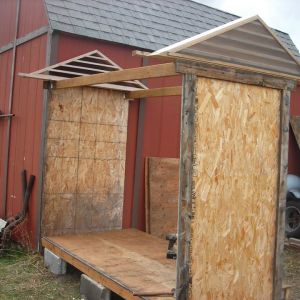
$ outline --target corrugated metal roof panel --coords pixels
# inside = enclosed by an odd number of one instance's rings
[[[151,56],[162,55],[190,58],[201,60],[207,60],[212,62],[227,63],[245,67],[255,67],[256,69],[291,75],[300,77],[300,62],[279,39],[269,27],[257,16],[247,18],[241,18],[177,43],[163,48],[151,54]]]

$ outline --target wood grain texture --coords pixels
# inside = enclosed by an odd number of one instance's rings
[[[43,213],[43,234],[50,235],[79,232],[95,231],[121,228],[122,222],[123,199],[127,130],[128,102],[124,100],[124,95],[120,92],[84,87],[86,88],[73,88],[62,90],[53,90],[49,99],[48,121],[46,132],[46,144],[43,197],[44,206]]]
[[[193,213],[191,225],[192,234],[191,251],[191,269],[192,281],[190,289],[192,299],[258,299],[272,299],[273,293],[275,240],[276,232],[276,214],[278,198],[280,115],[281,92],[278,90],[203,78],[199,78],[197,86],[197,102],[195,116],[195,132],[193,170]]]
[[[295,137],[299,148],[300,150],[300,116],[290,116],[290,123]]]
[[[162,240],[146,233],[133,229],[122,230],[97,233],[92,233],[77,235],[69,235],[49,237],[43,238],[42,242],[43,246],[47,248],[92,278],[126,299],[145,299],[154,300],[173,299],[173,297],[142,297],[134,296],[134,293],[140,294],[144,294],[162,291],[166,292],[175,289],[176,261],[167,259],[166,258],[167,241]]]
[[[296,86],[296,81],[283,78],[281,78],[266,74],[261,74],[253,70],[245,70],[237,69],[227,66],[223,66],[210,64],[206,62],[202,62],[182,61],[176,61],[176,71],[180,73],[188,73],[203,77],[217,79],[225,80],[259,86],[275,88],[293,90]]]
[[[73,87],[86,86],[96,84],[116,82],[123,81],[139,79],[143,79],[160,77],[169,76],[174,76],[176,75],[174,63],[167,63],[163,64],[159,64],[150,66],[146,66],[142,67],[110,72],[84,76],[77,77],[69,79],[65,79],[57,82],[55,85],[56,89],[60,89]]]
[[[179,159],[175,158],[148,157],[146,160],[145,176],[146,180],[146,218],[148,231],[147,232],[155,236],[165,239],[166,235],[172,233],[177,233],[178,207],[178,196],[179,190],[178,186],[179,182]]]
[[[176,292],[176,299],[180,300],[184,300],[188,299],[190,278],[190,256],[191,228],[192,202],[192,176],[193,164],[195,115],[197,88],[197,77],[192,74],[184,74],[183,79],[182,105],[181,112],[180,162],[179,183],[178,219],[178,238],[177,242],[178,246],[177,255]]]
[[[278,192],[277,207],[276,230],[276,241],[274,265],[274,282],[273,299],[277,300],[281,300],[283,287],[283,256],[285,233],[285,216],[286,200],[287,184],[288,162],[289,131],[290,105],[290,99],[291,93],[287,90],[282,90],[281,109],[281,117],[280,121],[281,127],[280,145],[279,156],[279,163],[278,167],[280,171],[278,181]]]
[[[135,91],[129,92],[126,93],[126,99],[146,98],[147,97],[157,97],[172,96],[176,96],[181,95],[182,91],[182,87],[180,86],[175,86],[173,87],[169,87],[157,88],[142,90]]]

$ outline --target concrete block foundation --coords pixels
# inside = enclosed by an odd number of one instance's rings
[[[110,290],[109,290],[86,275],[82,273],[81,277],[80,288],[80,294],[87,300],[110,300],[111,298],[111,294]]]
[[[53,274],[58,275],[62,275],[66,274],[66,266],[67,266],[66,262],[56,255],[49,250],[45,248],[44,251],[44,264]]]

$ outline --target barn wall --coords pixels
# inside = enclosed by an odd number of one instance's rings
[[[291,126],[290,128],[289,140],[288,167],[288,172],[291,174],[295,174],[299,176],[300,176],[300,151],[298,146],[293,132]],[[298,86],[291,94],[291,103],[290,114],[294,116],[300,116],[300,86]]]
[[[144,131],[141,137],[142,144],[141,151],[142,160],[138,169],[140,172],[140,185],[138,201],[138,228],[145,229],[145,212],[144,197],[145,193],[144,176],[144,169],[145,159],[147,156],[166,157],[179,157],[180,129],[180,97],[156,97],[154,101],[148,98],[145,102],[145,113],[143,117],[140,115],[144,124]],[[54,56],[54,62],[59,62],[90,51],[97,49],[124,68],[138,67],[143,65],[141,57],[133,57],[132,52],[133,48],[97,40],[88,39],[64,34],[60,34],[57,38],[56,43],[56,53]],[[123,227],[130,227],[131,221],[131,212],[133,200],[136,146],[137,138],[137,130],[140,106],[138,101],[130,101],[129,108],[128,129],[126,163],[124,203]],[[174,85],[181,85],[181,80],[180,75],[172,78],[166,78],[147,80],[146,85],[150,88]],[[160,63],[164,63],[161,61],[149,60],[147,64]]]
[[[122,228],[123,201],[127,130],[128,104],[122,92],[85,87],[52,91],[48,107],[48,120],[46,134],[46,142],[43,196],[43,224],[42,229],[43,235],[49,236],[70,233],[87,232],[103,230],[118,229]]]
[[[1,24],[0,29],[0,47],[1,47],[9,43],[14,40],[16,27],[16,20],[17,4],[17,0],[2,0],[4,1],[0,1],[0,20]]]
[[[26,223],[18,234],[18,238],[24,238],[23,242],[30,243],[33,247],[36,241],[37,223],[37,215],[38,201],[37,197],[39,168],[39,162],[41,135],[41,128],[43,97],[43,92],[42,83],[36,80],[22,78],[17,75],[20,72],[30,72],[45,67],[46,57],[47,35],[43,35],[16,47],[15,68],[15,73],[12,94],[12,113],[16,114],[11,120],[11,124],[9,150],[9,156],[7,186],[7,194],[4,195],[5,188],[4,186],[6,175],[5,161],[7,145],[8,118],[0,121],[0,192],[1,198],[0,203],[0,217],[4,218],[14,215],[20,211],[22,205],[21,182],[20,176],[21,170],[25,168],[29,173],[37,176],[30,202],[29,209],[29,217]],[[44,8],[43,0],[20,0],[18,27],[16,31],[17,0],[0,1],[0,47],[13,42],[17,31],[17,38],[21,38],[25,35],[43,26],[47,25],[47,20]],[[9,91],[11,71],[13,60],[13,51],[12,49],[0,54],[0,110],[8,114]],[[3,202],[7,204],[5,212]]]
[[[13,52],[12,50],[0,54],[0,110],[3,114],[8,112],[8,108],[10,85],[11,67]],[[4,189],[4,177],[6,174],[5,166],[6,152],[6,139],[8,122],[8,118],[3,118],[5,119],[0,119],[0,217],[5,215],[2,199],[2,192]]]
[[[47,15],[46,14],[44,0],[20,0],[20,15],[19,22],[18,37],[21,37],[43,26],[46,26],[48,23]]]
[[[17,47],[16,55],[15,78],[14,82],[12,111],[15,115],[12,120],[11,127],[11,133],[9,157],[9,165],[7,195],[7,216],[11,216],[17,214],[20,210],[22,206],[22,191],[20,174],[23,169],[27,170],[29,174],[37,176],[30,201],[28,224],[26,233],[32,245],[35,243],[35,235],[37,227],[37,220],[36,220],[38,204],[37,194],[38,188],[39,162],[41,139],[41,130],[43,106],[43,89],[42,82],[34,79],[23,78],[17,75],[20,72],[27,73],[44,67],[46,58],[47,34]]]

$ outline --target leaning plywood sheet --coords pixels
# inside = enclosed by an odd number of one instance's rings
[[[90,231],[96,231],[114,228],[120,228],[122,223],[122,214],[127,131],[128,102],[123,99],[123,92],[85,87],[60,90],[53,90],[49,99],[48,116],[48,122],[46,132],[46,143],[43,198],[44,207],[43,212],[43,234],[48,235]]]
[[[191,269],[192,283],[190,289],[191,299],[249,299],[266,300],[272,298],[277,198],[280,115],[280,106],[281,92],[278,90],[222,81],[198,78],[195,115],[196,120],[195,127],[193,183],[193,214],[191,226],[192,241],[191,246]]]
[[[151,233],[151,234],[164,239],[168,233],[177,233],[178,203],[179,160],[176,158],[170,158],[148,157],[146,160],[146,212],[147,232]]]
[[[124,298],[131,300],[145,299],[152,300],[161,300],[174,299],[172,290],[175,288],[176,264],[175,260],[166,259],[165,255],[167,247],[167,242],[145,233],[134,229],[123,230],[95,233],[49,237],[43,239],[42,244],[57,255],[93,279]],[[137,296],[150,294],[149,297],[145,296]]]
[[[299,148],[300,148],[300,116],[291,116],[290,119],[290,123],[293,131]]]

